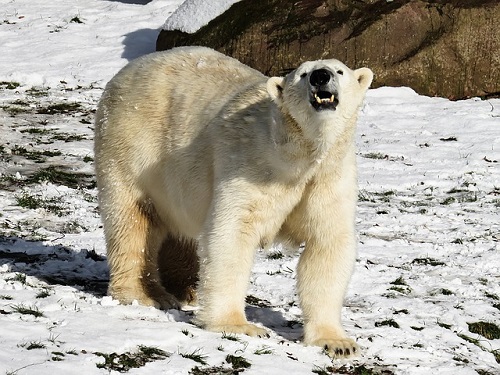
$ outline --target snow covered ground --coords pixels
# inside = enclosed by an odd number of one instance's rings
[[[294,285],[297,256],[284,254],[277,248],[269,253],[259,252],[250,285],[247,311],[250,319],[272,329],[270,339],[228,336],[206,332],[190,324],[191,311],[161,311],[140,306],[121,306],[105,295],[108,278],[102,230],[97,209],[92,147],[94,110],[104,84],[130,59],[153,51],[158,29],[182,1],[26,0],[0,2],[0,374],[104,374],[120,370],[135,374],[309,374],[500,374],[500,99],[451,102],[445,99],[420,96],[408,88],[384,88],[370,90],[360,120],[358,132],[360,200],[358,217],[359,257],[344,309],[345,327],[363,349],[362,357],[353,361],[332,361],[318,348],[301,346],[302,325]]]

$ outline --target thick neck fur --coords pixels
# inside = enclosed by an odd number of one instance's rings
[[[341,129],[337,129],[326,122],[314,139],[303,131],[305,125],[301,127],[295,119],[286,111],[282,108],[275,106],[270,122],[271,136],[279,157],[271,161],[273,165],[285,178],[296,181],[303,180],[306,182],[312,177],[319,168],[323,169],[323,167],[330,168],[341,161],[337,160],[337,155],[343,155],[346,149],[352,146],[354,138],[356,115],[347,122],[347,126]]]

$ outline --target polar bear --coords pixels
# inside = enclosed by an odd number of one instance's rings
[[[246,292],[256,249],[280,240],[305,245],[297,268],[297,288],[304,319],[304,344],[323,346],[332,357],[348,357],[356,354],[358,347],[346,334],[341,324],[341,307],[356,258],[355,211],[357,192],[354,134],[358,113],[373,76],[368,68],[352,70],[335,59],[305,62],[285,77],[267,77],[234,59],[204,47],[180,47],[168,51],[153,53],[129,63],[107,84],[97,110],[95,132],[95,162],[100,208],[105,235],[110,273],[109,294],[123,303],[137,302],[165,309],[176,308],[195,299],[193,291],[196,285],[199,307],[195,322],[208,330],[266,337],[266,330],[248,322],[244,314]]]

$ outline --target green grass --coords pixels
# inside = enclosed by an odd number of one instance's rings
[[[441,266],[446,264],[445,263],[441,261],[436,260],[432,258],[416,258],[411,263],[411,264],[422,265]]]
[[[31,315],[37,318],[42,317],[44,316],[42,312],[35,306],[30,307],[23,304],[18,304],[20,305],[16,305],[12,306],[13,311],[23,315]]]
[[[378,366],[375,368],[371,368],[362,364],[360,365],[344,365],[340,367],[328,366],[320,367],[316,366],[312,369],[312,373],[323,375],[337,374],[356,375],[394,375],[395,373],[390,369],[386,367],[382,367]]]
[[[245,300],[246,303],[253,306],[262,307],[270,307],[271,305],[272,304],[268,301],[252,295],[248,295]]]
[[[20,85],[20,83],[13,81],[1,81],[0,83],[0,87],[6,89],[13,90],[19,87]]]
[[[32,341],[32,342],[20,344],[20,345],[17,346],[27,349],[26,350],[42,349],[46,349],[46,345],[39,341]]]
[[[376,152],[372,152],[370,153],[369,153],[361,155],[362,157],[370,159],[380,159],[378,160],[388,159],[388,155],[381,153]]]
[[[190,359],[203,365],[205,365],[207,364],[206,359],[208,356],[201,353],[201,349],[196,349],[196,350],[190,353],[179,353],[183,358]]]
[[[138,346],[137,351],[136,352],[128,352],[120,354],[114,353],[107,354],[99,352],[94,352],[94,354],[104,358],[104,363],[98,363],[96,366],[101,369],[105,369],[109,371],[126,372],[133,368],[139,368],[150,362],[168,358],[171,354],[154,347],[142,346]]]
[[[37,209],[41,208],[47,211],[55,214],[60,217],[67,214],[67,210],[58,203],[60,199],[54,198],[44,198],[40,196],[36,195],[31,195],[26,192],[24,192],[15,196],[17,205],[23,208],[32,209]]]
[[[239,342],[241,341],[239,337],[238,337],[234,334],[223,332],[222,335],[222,339],[225,339],[231,341]]]
[[[32,97],[43,97],[48,96],[48,94],[49,88],[45,87],[33,87],[27,90],[26,89],[26,94]]]
[[[447,324],[440,322],[436,323],[441,327],[449,330],[451,329],[452,325]]]
[[[37,163],[45,162],[47,157],[61,156],[63,152],[57,151],[52,151],[46,150],[42,151],[32,150],[28,150],[24,147],[15,145],[12,149],[12,154],[14,155],[21,156],[29,160],[33,160]]]
[[[193,375],[234,375],[239,373],[232,368],[228,368],[221,366],[208,367],[200,368],[199,366],[195,366],[195,367],[191,369],[188,373],[188,374]]]
[[[388,319],[383,321],[377,322],[375,322],[375,327],[389,326],[390,327],[396,328],[400,328],[399,324],[394,320],[392,319]]]
[[[41,107],[37,109],[37,113],[40,114],[47,114],[51,115],[56,114],[64,114],[73,113],[79,111],[81,108],[81,104],[74,102],[76,103],[58,103],[49,105],[46,107]]]
[[[40,291],[40,292],[34,297],[38,299],[47,298],[51,294],[49,290],[48,289],[44,289]]]
[[[476,322],[472,323],[467,323],[469,328],[470,332],[478,334],[490,340],[500,339],[500,328],[496,324],[488,322]]]
[[[254,353],[256,355],[263,355],[274,354],[274,351],[269,347],[264,345],[263,347],[255,350]]]
[[[26,284],[26,274],[20,273],[15,273],[17,274],[13,277],[6,278],[5,281],[10,281],[19,282],[24,285]]]
[[[239,371],[243,369],[249,368],[251,367],[251,363],[241,356],[229,355],[227,355],[225,359],[226,362],[232,366],[235,370]]]
[[[95,182],[93,179],[93,175],[81,173],[73,173],[64,171],[53,166],[48,166],[50,167],[43,168],[39,170],[29,177],[25,182],[25,184],[30,184],[44,182],[49,182],[58,185],[64,185],[71,188],[75,189],[80,187],[91,188],[95,188]]]
[[[390,283],[391,285],[406,286],[408,285],[402,276],[398,277],[397,279]]]

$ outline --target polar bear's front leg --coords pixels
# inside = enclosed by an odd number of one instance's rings
[[[303,312],[305,326],[304,331],[304,342],[309,345],[322,346],[329,355],[335,358],[345,358],[354,356],[359,353],[359,349],[355,341],[347,336],[341,324],[341,312],[345,294],[352,272],[356,257],[353,233],[340,233],[336,231],[338,237],[328,245],[324,241],[326,234],[308,242],[300,258],[298,268],[298,292]]]
[[[241,223],[237,216],[228,215],[228,219],[233,223],[224,224],[218,223],[201,239],[200,270],[198,293],[200,308],[195,319],[195,323],[210,331],[241,334],[257,337],[269,337],[266,330],[248,322],[245,315],[245,299],[254,258],[257,241],[251,241],[250,236],[246,235],[235,223]]]

